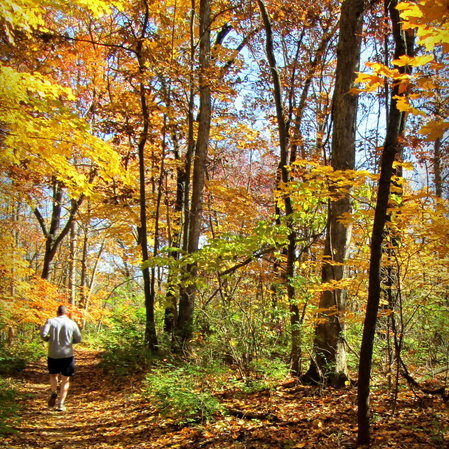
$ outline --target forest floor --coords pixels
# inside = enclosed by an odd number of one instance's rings
[[[0,439],[0,446],[6,449],[41,448],[55,449],[102,448],[124,448],[242,449],[353,448],[356,435],[356,388],[339,390],[310,387],[291,382],[281,383],[273,389],[250,394],[229,391],[219,396],[220,400],[231,412],[206,423],[181,426],[159,416],[141,393],[141,381],[129,378],[118,380],[105,373],[99,365],[100,353],[82,348],[77,353],[77,372],[73,380],[66,403],[67,412],[59,412],[46,408],[49,391],[45,361],[30,365],[14,379],[23,399],[22,415],[16,433]],[[418,400],[412,392],[404,391],[399,395],[396,414],[392,415],[389,395],[376,392],[372,393],[373,425],[373,448],[439,448],[449,448],[449,419],[448,406],[437,397]]]

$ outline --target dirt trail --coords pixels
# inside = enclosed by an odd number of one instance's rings
[[[44,360],[28,366],[19,378],[21,394],[25,396],[22,418],[18,428],[18,433],[0,441],[0,446],[10,449],[22,448],[47,448],[51,449],[74,448],[121,448],[131,430],[135,430],[139,423],[135,419],[135,412],[139,405],[133,402],[133,389],[130,383],[111,383],[99,366],[99,353],[83,349],[76,352],[77,370],[72,382],[66,402],[67,411],[59,412],[47,407],[49,392],[48,376]],[[141,419],[146,417],[140,413]],[[144,441],[148,439],[141,435]]]
[[[199,425],[183,426],[177,425],[171,420],[162,418],[141,393],[142,380],[129,378],[119,381],[99,368],[100,354],[96,351],[79,348],[76,354],[77,368],[66,403],[67,412],[58,412],[48,408],[49,386],[45,360],[32,364],[16,377],[21,396],[25,397],[21,420],[16,434],[0,440],[0,448],[11,449],[177,449],[353,449],[356,432],[355,389],[326,390],[298,385],[280,384],[276,389],[250,394],[239,394],[231,390],[220,398],[229,410],[239,408],[241,416],[229,414]],[[375,439],[372,449],[432,449],[449,448],[449,416],[446,403],[435,399],[430,406],[421,405],[411,392],[404,391],[404,398],[397,404],[401,412],[393,417],[389,411],[389,396],[377,394],[372,397],[373,410],[382,418],[372,425]]]

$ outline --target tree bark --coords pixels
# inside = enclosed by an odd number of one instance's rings
[[[53,183],[52,213],[50,221],[50,226],[48,230],[46,226],[45,221],[39,209],[35,208],[34,213],[38,221],[45,238],[45,252],[41,278],[48,280],[50,277],[51,269],[51,265],[56,254],[60,244],[69,232],[72,223],[75,219],[75,215],[84,199],[84,195],[81,195],[78,200],[71,200],[71,208],[65,224],[61,231],[57,234],[61,226],[62,212],[63,188],[60,182],[55,179],[54,178]]]
[[[335,170],[353,170],[355,162],[355,130],[357,110],[357,97],[349,93],[355,78],[360,59],[360,50],[365,0],[345,0],[342,5],[340,21],[340,32],[337,50],[337,61],[336,76],[332,107],[332,118],[333,124],[331,165]],[[344,315],[346,307],[346,292],[342,289],[321,292],[319,307],[323,311],[319,317],[319,322],[315,328],[314,353],[309,369],[302,379],[307,382],[329,382],[336,386],[341,386],[346,381],[348,376],[344,343]],[[350,226],[339,222],[342,216],[351,212],[351,203],[349,193],[329,202],[328,222],[324,254],[325,260],[322,270],[322,282],[339,281],[346,276],[345,264],[351,232]]]
[[[400,137],[404,129],[406,115],[397,109],[397,97],[401,95],[397,85],[392,88],[389,116],[385,141],[381,159],[381,168],[372,234],[369,275],[368,298],[361,346],[358,379],[358,431],[357,444],[361,445],[370,444],[370,412],[369,401],[371,369],[375,332],[381,292],[381,260],[383,251],[382,244],[384,237],[384,231],[388,216],[387,210],[389,202],[391,183],[393,172],[393,164],[401,148]],[[395,60],[402,55],[411,55],[413,40],[407,37],[400,27],[400,18],[397,8],[397,0],[390,0],[388,8],[392,25],[393,35],[395,43]],[[401,72],[410,69],[398,67]]]
[[[143,55],[143,40],[146,34],[149,18],[149,10],[147,2],[145,0],[145,13],[142,28],[141,37],[136,46],[136,53],[138,61],[139,71],[141,78],[139,87],[140,91],[140,103],[143,122],[143,126],[138,145],[139,174],[140,212],[139,242],[140,244],[143,263],[149,259],[147,230],[146,193],[146,176],[145,153],[145,148],[149,135],[149,112],[143,78],[145,71],[145,61]],[[155,322],[154,311],[155,293],[152,287],[150,272],[148,266],[144,266],[142,270],[144,289],[146,315],[145,332],[144,341],[146,348],[152,352],[157,352],[158,345]]]
[[[76,225],[76,221],[72,221],[70,228],[70,256],[69,265],[69,282],[70,302],[73,306],[76,302],[76,248],[77,244]]]
[[[433,166],[434,180],[435,188],[435,192],[437,197],[442,198],[443,196],[443,181],[441,161],[442,154],[441,147],[442,146],[440,137],[434,143]]]
[[[289,152],[289,127],[286,119],[284,106],[282,96],[282,87],[275,56],[272,27],[269,15],[265,3],[261,0],[257,0],[260,11],[266,36],[266,53],[272,80],[278,130],[280,153],[277,176],[276,177],[276,188],[280,189],[290,181],[291,177],[289,173],[288,166],[296,157],[295,151]],[[295,267],[294,263],[296,259],[296,233],[293,221],[293,203],[290,195],[284,193],[283,200],[285,211],[285,221],[288,231],[288,243],[284,251],[286,258],[285,268],[282,275],[288,298],[290,311],[291,345],[290,351],[291,367],[291,373],[296,376],[299,376],[301,368],[301,343],[300,314],[298,306],[295,299],[295,289],[292,283],[295,275]],[[280,224],[281,209],[276,205],[277,220]]]
[[[187,244],[187,253],[192,254],[198,251],[202,220],[203,194],[205,179],[205,172],[209,141],[211,117],[211,90],[208,78],[209,74],[211,44],[210,39],[210,0],[200,0],[200,24],[199,28],[200,38],[199,62],[200,72],[199,78],[200,90],[199,99],[200,103],[197,144],[193,163],[192,194],[188,220],[189,220]],[[186,268],[184,275],[185,284],[181,289],[179,308],[176,330],[177,342],[184,346],[192,339],[195,294],[196,288],[193,281],[196,274],[196,264],[189,264]]]
[[[190,187],[192,164],[195,151],[195,138],[194,133],[195,85],[194,79],[195,63],[195,38],[194,34],[195,16],[195,0],[191,0],[191,7],[189,23],[190,25],[190,61],[187,125],[187,148],[183,162],[181,157],[178,138],[175,127],[172,127],[172,138],[174,149],[173,151],[175,160],[179,162],[176,169],[176,197],[174,209],[178,214],[176,220],[176,224],[179,229],[170,239],[170,246],[175,246],[186,253],[188,249],[190,218],[189,207],[190,209]],[[183,290],[174,279],[176,278],[169,270],[167,282],[166,305],[164,319],[164,332],[171,334],[173,338],[179,324],[178,319],[178,296],[183,296]],[[180,251],[174,251],[170,254],[175,260],[179,259]],[[168,101],[172,101],[171,100],[168,94]],[[174,341],[174,349],[176,349],[176,345]]]

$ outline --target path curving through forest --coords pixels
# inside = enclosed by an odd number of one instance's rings
[[[205,424],[177,425],[173,420],[161,417],[142,393],[142,380],[129,377],[120,380],[104,372],[100,365],[101,353],[81,347],[76,353],[77,368],[66,403],[68,411],[60,412],[48,408],[49,387],[45,359],[30,365],[14,379],[24,403],[16,433],[0,440],[0,447],[7,449],[211,449],[347,449],[355,447],[356,423],[355,388],[349,388],[338,390],[303,386],[292,380],[279,384],[273,388],[247,394],[231,388],[217,395],[228,412]],[[449,447],[449,417],[446,404],[435,398],[428,404],[420,403],[411,392],[404,391],[398,405],[400,412],[394,417],[391,413],[389,394],[378,392],[372,396],[372,406],[379,420],[374,426],[375,440],[371,449],[437,449]]]
[[[132,401],[136,391],[130,381],[112,381],[99,365],[101,355],[96,351],[83,349],[76,352],[77,371],[72,381],[66,402],[67,410],[63,413],[47,407],[49,392],[48,376],[44,360],[30,365],[21,374],[19,380],[20,395],[25,398],[21,414],[21,420],[16,434],[4,439],[4,447],[10,449],[24,449],[45,448],[51,449],[74,448],[113,448],[134,447],[134,443],[127,440],[131,438],[136,441],[135,429],[139,427],[139,421],[146,420],[148,429],[152,419],[140,407],[141,403]],[[141,434],[140,439],[146,441],[145,435]]]

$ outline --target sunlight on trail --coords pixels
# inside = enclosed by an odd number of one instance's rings
[[[238,410],[241,415],[226,414],[206,423],[188,426],[177,425],[173,420],[159,416],[151,404],[140,394],[141,382],[113,379],[99,367],[100,353],[91,350],[81,349],[76,352],[77,368],[66,403],[67,411],[62,413],[47,408],[49,389],[45,360],[31,365],[15,377],[25,403],[17,433],[0,441],[1,449],[255,449],[347,449],[353,447],[356,424],[355,390],[350,388],[341,390],[325,389],[303,386],[292,381],[278,384],[273,390],[246,394],[231,389],[220,397],[221,403],[230,410]],[[446,406],[438,401],[432,404],[433,410],[417,407],[414,396],[407,396],[405,391],[400,405],[404,413],[378,423],[376,429],[377,440],[372,449],[431,449],[442,448],[441,444],[433,440],[432,424],[437,415],[442,419]],[[374,411],[388,415],[388,396],[380,394],[372,397]],[[440,422],[440,427],[449,426],[449,419],[445,418]]]
[[[5,439],[5,447],[11,449],[22,448],[79,448],[102,447],[109,428],[120,430],[123,417],[119,415],[124,411],[124,398],[117,389],[118,385],[109,385],[98,366],[99,360],[98,353],[84,349],[77,352],[77,371],[73,379],[66,403],[68,411],[64,412],[48,409],[47,404],[49,389],[46,371],[45,360],[28,367],[23,374],[20,385],[20,393],[27,398],[23,408],[22,418],[17,434]],[[110,390],[114,395],[109,395]],[[109,401],[112,396],[114,401]]]

